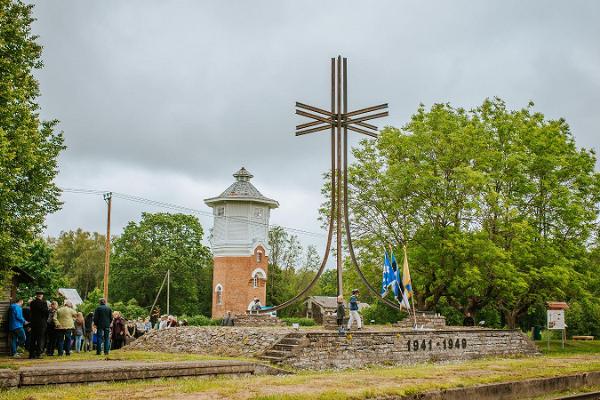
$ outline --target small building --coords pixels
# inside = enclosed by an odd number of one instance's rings
[[[211,245],[214,263],[212,289],[212,318],[221,318],[227,310],[237,314],[243,314],[250,309],[254,298],[258,298],[263,306],[266,305],[266,284],[268,277],[268,259],[269,253],[268,238],[270,211],[279,206],[278,202],[262,195],[250,181],[254,176],[243,167],[233,175],[236,181],[217,197],[205,199],[204,203],[213,209],[214,221],[211,238]]]
[[[58,294],[64,298],[65,300],[69,300],[72,304],[74,308],[78,307],[79,305],[83,303],[83,301],[80,296],[76,289],[70,288],[59,288],[58,290]]]
[[[20,268],[11,268],[13,273],[10,284],[3,288],[4,289],[0,294],[0,355],[9,354],[10,348],[8,341],[8,313],[11,303],[16,300],[16,295],[17,287],[22,283],[31,283],[35,280],[30,274]],[[28,299],[24,299],[25,303]]]
[[[305,302],[306,308],[306,317],[314,320],[318,324],[325,325],[336,324],[335,320],[337,319],[337,297],[329,296],[309,296]],[[369,307],[370,304],[359,302],[359,312]],[[349,306],[346,304],[347,312]]]

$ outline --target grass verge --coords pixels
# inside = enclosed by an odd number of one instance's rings
[[[303,399],[320,400],[363,399],[410,394],[439,389],[572,374],[600,370],[600,358],[594,353],[588,354],[582,353],[566,355],[553,354],[534,358],[494,358],[447,364],[423,364],[407,367],[378,367],[338,372],[302,372],[292,376],[257,376],[241,378],[222,377],[213,379],[191,378],[64,386],[52,386],[41,388],[29,388],[0,392],[0,399],[12,400],[97,399],[141,399],[162,397],[180,399],[249,399],[268,400],[272,399],[295,400]]]

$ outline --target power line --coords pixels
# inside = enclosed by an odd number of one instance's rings
[[[115,192],[111,192],[113,197],[140,204],[173,210],[193,214],[211,217],[215,217],[213,213],[165,202],[145,198],[124,193]],[[68,188],[60,188],[63,192],[77,194],[102,196],[109,191],[98,190],[94,189]],[[268,227],[269,224],[257,221],[253,221],[243,217],[225,216],[217,216],[214,218],[224,218],[225,220],[241,222],[264,227]],[[313,232],[297,228],[288,227],[275,224],[273,225],[278,226],[289,232],[316,237],[325,237],[325,235],[321,233]]]

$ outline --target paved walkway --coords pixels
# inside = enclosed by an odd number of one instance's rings
[[[172,377],[235,375],[276,374],[285,372],[269,366],[253,362],[230,360],[191,361],[171,362],[154,362],[107,360],[84,360],[80,361],[68,361],[56,363],[43,363],[36,365],[24,366],[15,370],[11,369],[0,370],[0,387],[16,387],[68,383],[79,383]]]

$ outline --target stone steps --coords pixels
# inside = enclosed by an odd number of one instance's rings
[[[274,364],[279,364],[292,355],[304,345],[302,343],[306,336],[307,335],[300,333],[290,333],[283,338],[269,349],[262,355],[259,358]]]

